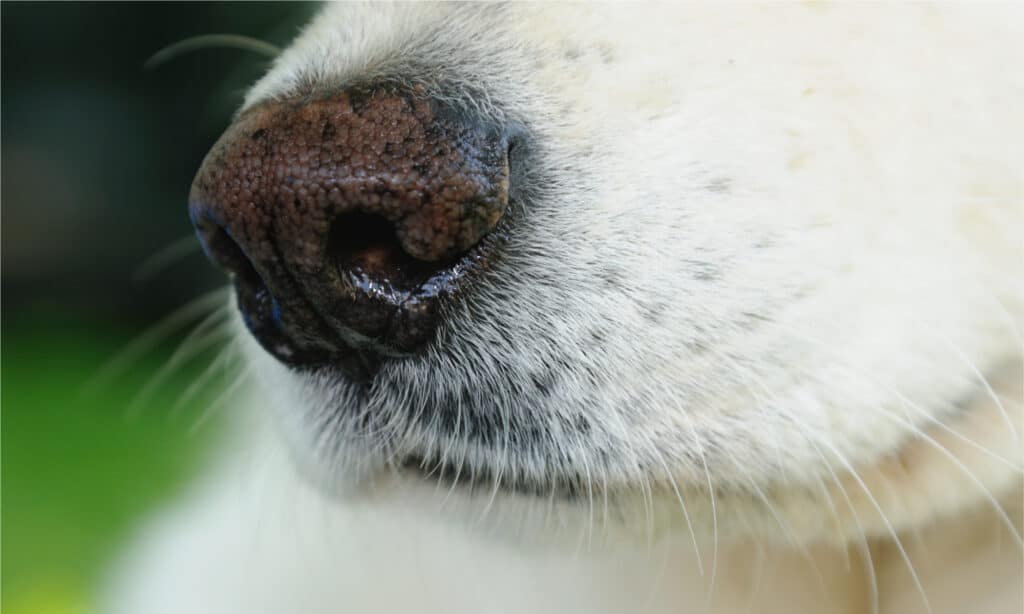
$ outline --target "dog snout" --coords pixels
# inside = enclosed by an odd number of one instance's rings
[[[481,260],[482,239],[496,227],[509,205],[508,140],[502,133],[445,110],[420,94],[377,91],[368,93],[344,92],[319,101],[274,101],[249,109],[236,119],[206,157],[194,181],[189,198],[190,215],[207,255],[232,276],[244,321],[260,343],[277,358],[293,366],[338,365],[359,376],[371,375],[383,357],[413,352],[431,339],[438,324],[440,303],[460,292]]]

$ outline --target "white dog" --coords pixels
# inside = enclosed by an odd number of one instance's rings
[[[190,496],[151,528],[123,560],[109,610],[128,613],[381,612],[1021,612],[1021,354],[1024,307],[1024,12],[1008,6],[822,5],[328,5],[251,90],[235,123],[211,152],[192,189],[191,212],[208,253],[233,274],[250,377],[237,407],[237,441]]]

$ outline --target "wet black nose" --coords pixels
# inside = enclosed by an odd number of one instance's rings
[[[458,293],[486,257],[489,235],[508,207],[508,148],[506,136],[448,112],[414,93],[380,92],[363,94],[343,93],[319,102],[269,102],[244,112],[212,148],[195,178],[189,198],[190,215],[207,254],[233,276],[239,308],[248,327],[265,349],[284,362],[298,366],[335,365],[361,377],[372,375],[383,356],[408,354],[425,345],[434,335],[443,303]]]

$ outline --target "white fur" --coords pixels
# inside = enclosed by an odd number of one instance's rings
[[[350,386],[335,375],[297,376],[245,341],[253,371],[244,446],[131,557],[118,611],[641,611],[783,609],[804,598],[805,611],[903,611],[923,605],[924,571],[896,580],[924,556],[903,543],[917,530],[940,547],[945,534],[969,535],[983,564],[997,565],[982,533],[998,523],[1020,485],[1020,360],[1024,305],[1021,232],[1024,226],[1024,15],[1013,6],[348,5],[327,6],[248,95],[246,107],[271,99],[324,94],[358,81],[412,84],[494,121],[521,125],[528,135],[515,229],[497,271],[446,319],[438,342],[424,357],[386,365],[368,399],[358,402]],[[418,417],[440,407],[461,416],[492,417],[500,442],[482,443]],[[411,453],[468,469],[437,484],[396,465]],[[517,494],[503,486],[519,483],[551,485],[552,497]],[[581,496],[571,500],[554,491],[558,480],[573,482]],[[1005,547],[1019,568],[1020,546],[1008,532]],[[956,594],[992,592],[978,581]],[[1019,575],[1009,581],[1010,599],[1019,594]],[[478,471],[490,481],[465,488]],[[937,613],[955,599],[928,602]]]

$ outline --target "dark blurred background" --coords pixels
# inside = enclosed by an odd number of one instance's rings
[[[107,564],[149,511],[169,500],[201,462],[205,442],[215,437],[217,421],[204,419],[226,377],[215,378],[198,394],[183,395],[218,355],[216,343],[195,354],[176,350],[200,317],[154,330],[167,333],[144,345],[131,341],[178,308],[224,284],[224,279],[202,256],[187,219],[185,205],[192,174],[241,101],[246,88],[268,68],[269,58],[252,52],[213,47],[191,52],[150,70],[142,68],[146,59],[163,47],[189,37],[213,33],[241,34],[284,47],[316,8],[306,3],[146,3],[84,4],[3,2],[0,102],[2,237],[2,465],[2,610],[8,614],[88,612]]]

